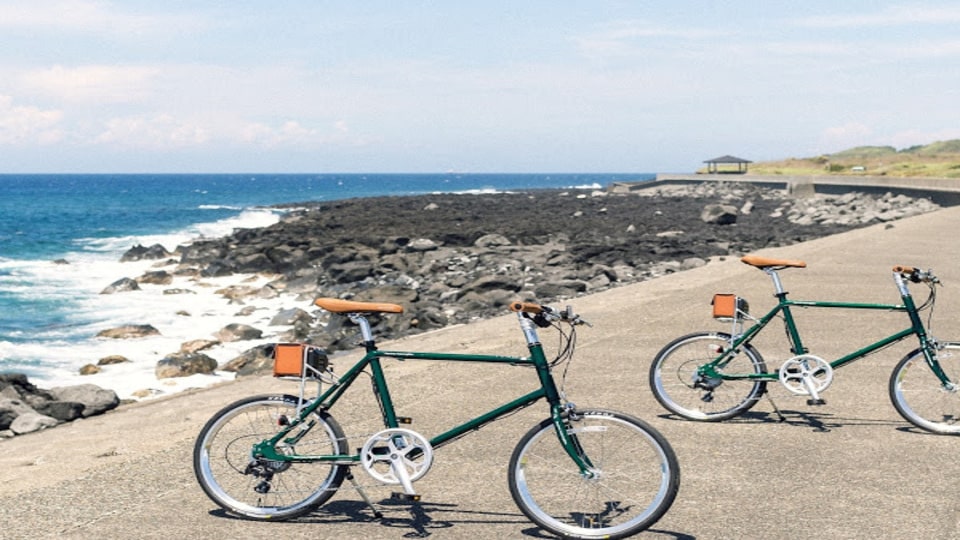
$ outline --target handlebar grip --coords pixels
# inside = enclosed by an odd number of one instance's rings
[[[517,301],[509,304],[509,309],[514,312],[523,312],[533,314],[538,314],[545,311],[544,306],[537,304]]]
[[[906,275],[911,275],[916,273],[919,271],[916,267],[898,265],[893,267],[893,272],[900,273]]]

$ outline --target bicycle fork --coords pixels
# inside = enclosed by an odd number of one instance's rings
[[[518,319],[530,352],[535,364],[541,384],[545,391],[544,395],[549,403],[555,432],[565,451],[578,467],[581,475],[585,478],[590,479],[598,477],[600,473],[590,461],[576,435],[578,431],[595,429],[589,426],[578,428],[573,425],[579,420],[575,404],[568,402],[561,404],[565,399],[560,390],[558,390],[550,374],[549,369],[537,331],[535,322],[518,311]]]

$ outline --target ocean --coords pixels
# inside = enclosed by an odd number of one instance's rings
[[[131,246],[160,244],[170,250],[199,238],[224,236],[236,228],[264,227],[276,222],[284,211],[271,207],[279,204],[389,195],[411,195],[437,192],[470,193],[552,188],[594,190],[616,181],[652,180],[654,174],[448,174],[346,174],[0,175],[0,373],[23,372],[40,388],[89,383],[116,391],[122,399],[145,395],[162,395],[230,379],[228,372],[159,380],[153,375],[156,362],[191,339],[209,338],[227,323],[240,322],[265,330],[262,340],[229,343],[203,352],[223,363],[258,343],[274,341],[279,330],[266,324],[277,311],[294,307],[311,308],[292,298],[259,299],[254,313],[240,316],[240,308],[215,292],[224,286],[255,283],[264,277],[237,276],[189,282],[185,277],[171,285],[141,285],[142,290],[102,295],[105,288],[122,277],[137,278],[158,261],[120,262],[120,258]],[[158,337],[118,340],[95,337],[101,330],[129,324],[149,324],[161,331]],[[98,374],[80,375],[80,368],[110,355],[122,355],[131,361],[102,367]],[[172,288],[190,289],[194,294],[164,294]]]

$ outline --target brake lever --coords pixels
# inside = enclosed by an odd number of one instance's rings
[[[592,328],[593,325],[589,322],[577,315],[575,321],[571,323],[574,325],[578,325],[580,324],[585,325]]]
[[[567,305],[565,310],[561,314],[561,319],[566,321],[573,326],[582,324],[592,328],[592,324],[587,321],[574,312],[571,306]]]

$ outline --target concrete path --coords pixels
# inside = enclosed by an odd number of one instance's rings
[[[663,345],[678,335],[704,329],[724,328],[710,318],[710,299],[715,292],[734,292],[747,298],[756,314],[773,305],[770,282],[763,273],[732,259],[712,262],[706,267],[570,301],[595,327],[582,329],[566,392],[576,404],[616,408],[643,417],[663,432],[677,450],[683,474],[680,495],[668,515],[640,537],[654,539],[957,538],[960,534],[960,438],[930,435],[912,428],[896,414],[887,396],[887,379],[895,363],[916,345],[903,343],[838,371],[824,397],[828,404],[814,409],[777,386],[771,396],[788,418],[778,423],[768,401],[762,401],[748,417],[720,424],[693,423],[668,415],[653,399],[647,381],[650,360]],[[205,421],[222,406],[248,394],[295,391],[296,384],[260,377],[121,408],[108,414],[0,443],[0,538],[385,538],[547,538],[522,516],[509,497],[505,465],[518,438],[546,413],[535,406],[438,450],[433,470],[416,485],[425,500],[419,507],[385,505],[386,520],[375,521],[352,489],[343,489],[323,510],[291,523],[259,523],[230,518],[205,497],[192,476],[191,455],[194,438]],[[881,225],[786,248],[763,251],[763,255],[806,260],[809,268],[784,271],[784,283],[794,298],[896,303],[898,299],[889,270],[895,264],[932,267],[944,282],[934,318],[934,335],[960,340],[960,266],[957,261],[960,208],[952,208],[885,226]],[[429,435],[531,388],[530,373],[519,368],[484,369],[435,363],[391,362],[387,368],[400,413],[415,418],[413,429]],[[901,314],[804,309],[798,319],[812,353],[829,360],[905,323]],[[383,345],[391,349],[467,351],[500,354],[524,354],[522,337],[510,315]],[[376,431],[359,419],[374,412],[362,384],[355,404],[334,413],[350,436]],[[788,357],[774,340],[760,348],[770,366],[777,366]],[[382,501],[390,490],[376,487],[370,493]],[[355,355],[336,362],[342,367]]]

